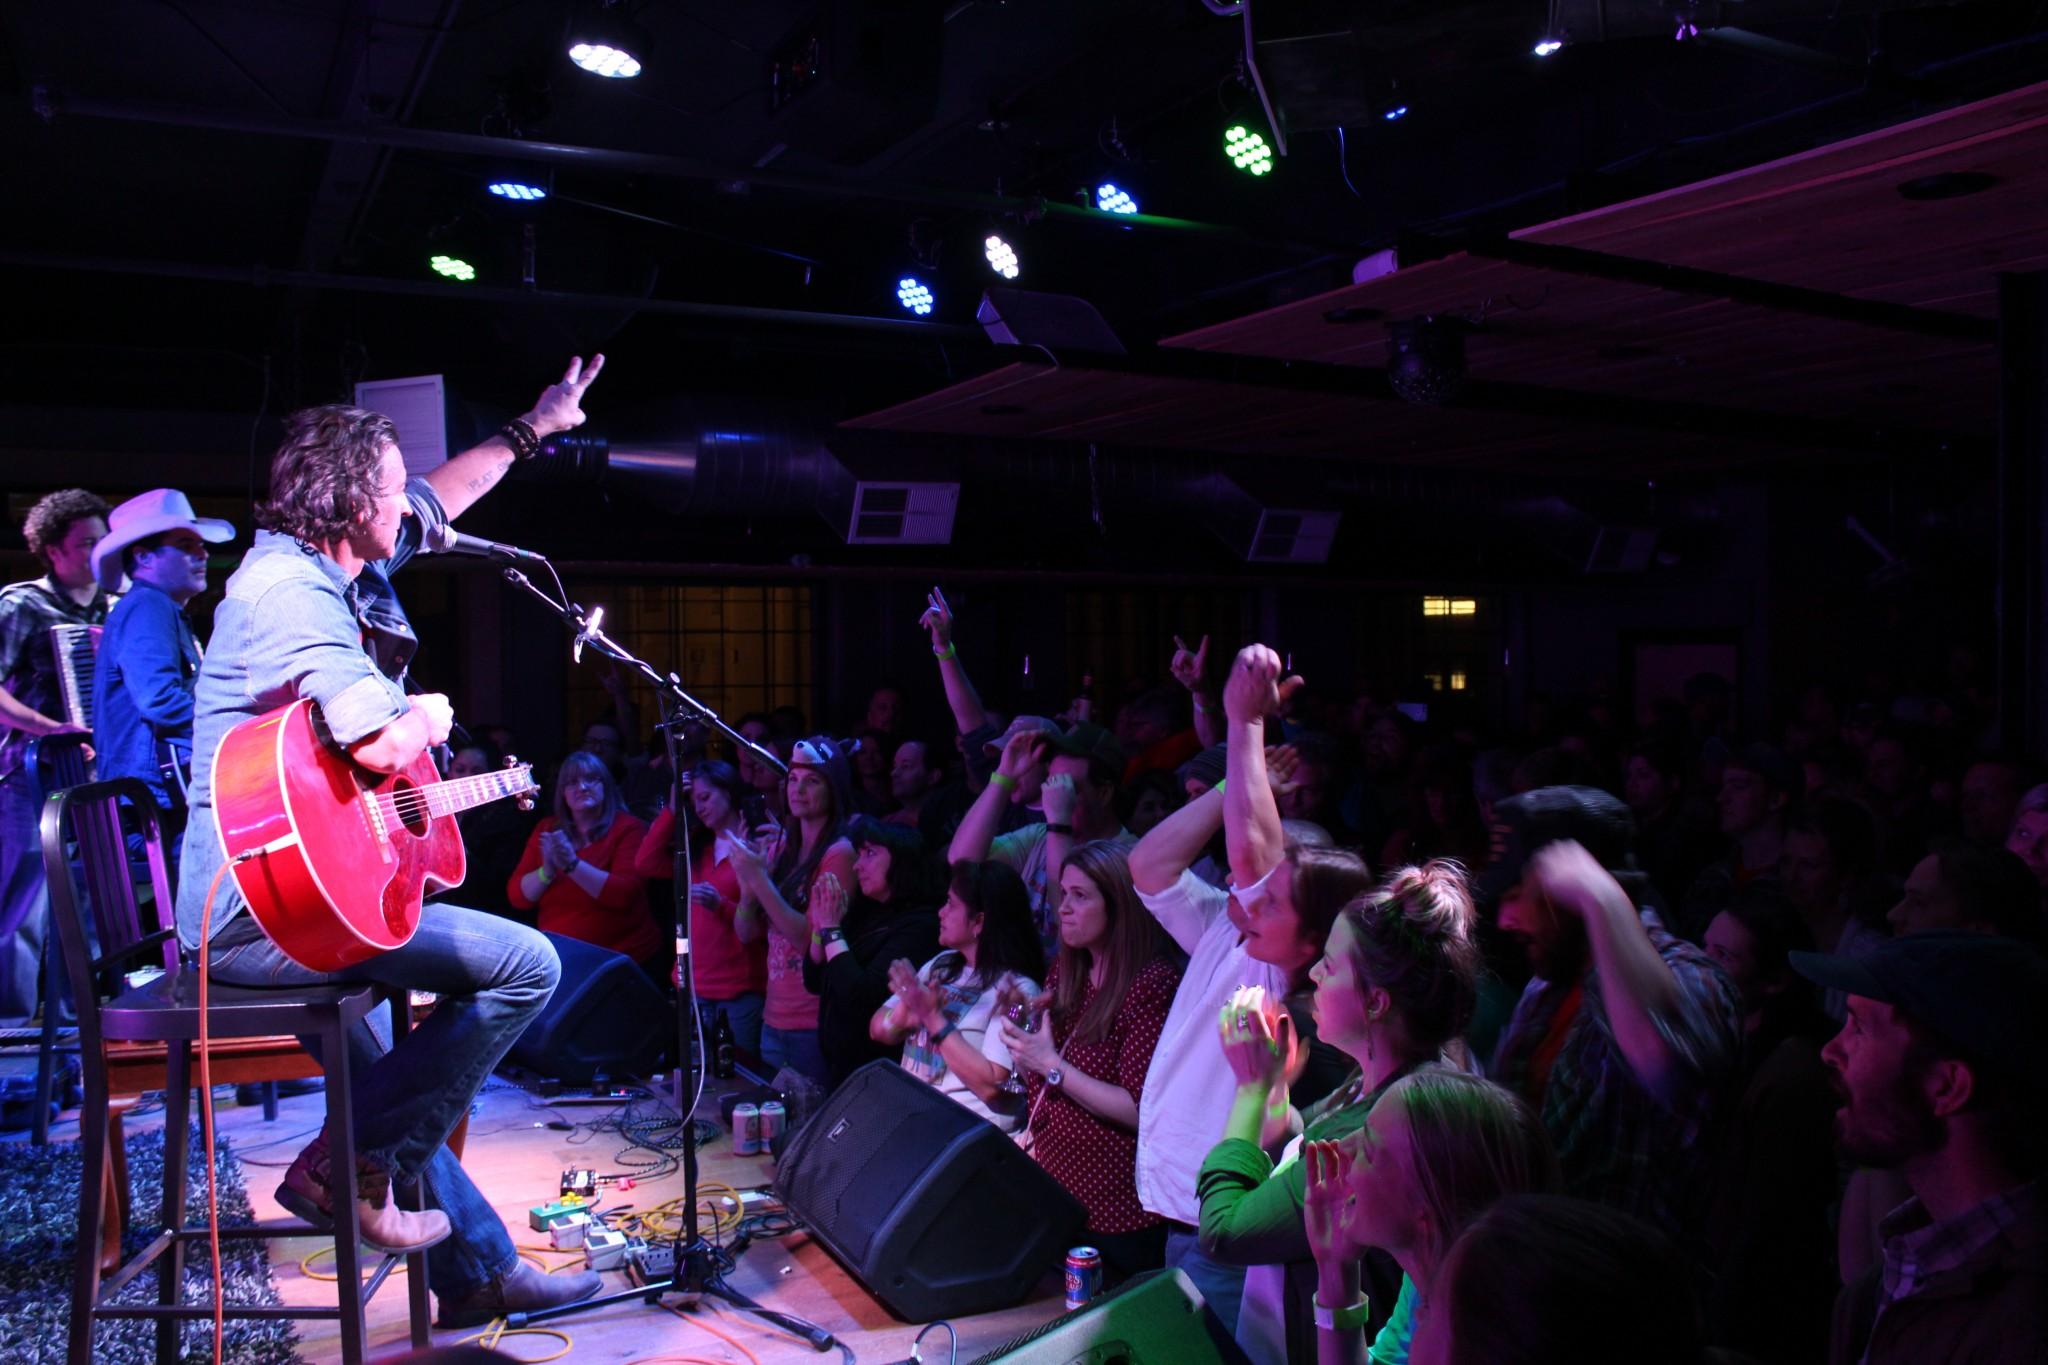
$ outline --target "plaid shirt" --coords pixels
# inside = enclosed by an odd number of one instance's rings
[[[1654,911],[1640,910],[1644,930],[1678,985],[1678,1011],[1656,1023],[1684,1073],[1675,1094],[1659,1096],[1640,1083],[1612,1035],[1597,967],[1585,972],[1583,1003],[1567,1031],[1539,1095],[1533,1095],[1528,1066],[1574,983],[1532,978],[1504,1032],[1491,1069],[1495,1079],[1534,1103],[1557,1151],[1567,1193],[1632,1213],[1686,1241],[1697,1225],[1710,1115],[1739,1053],[1740,1015],[1735,989],[1701,949],[1667,934]]]
[[[56,662],[49,637],[49,627],[60,624],[100,625],[107,618],[109,598],[98,588],[89,602],[81,607],[46,577],[0,587],[0,683],[16,700],[52,719],[63,719]],[[20,769],[30,736],[0,723],[0,780]]]
[[[1927,1288],[1932,1278],[1969,1267],[2026,1217],[2042,1190],[2039,1181],[1998,1194],[1943,1222],[1934,1223],[1921,1201],[1914,1197],[1887,1215],[1878,1225],[1884,1248],[1879,1314],[1889,1305],[1913,1297]]]

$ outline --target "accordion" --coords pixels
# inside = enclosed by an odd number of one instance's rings
[[[50,627],[50,635],[61,697],[67,722],[91,729],[93,725],[94,684],[97,656],[103,628],[99,626],[64,623]]]

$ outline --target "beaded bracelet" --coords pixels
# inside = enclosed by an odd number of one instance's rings
[[[541,452],[542,446],[541,438],[533,426],[521,418],[512,418],[497,434],[511,447],[516,461],[525,461],[533,458]]]

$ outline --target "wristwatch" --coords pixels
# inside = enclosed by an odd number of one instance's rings
[[[1063,1086],[1064,1078],[1064,1072],[1062,1066],[1056,1065],[1045,1071],[1045,1080],[1048,1086],[1054,1088],[1059,1088]]]
[[[1074,827],[1071,823],[1063,822],[1047,822],[1046,829],[1048,834],[1061,834],[1071,836],[1075,833]]]

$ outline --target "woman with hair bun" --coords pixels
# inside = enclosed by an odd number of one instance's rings
[[[1225,1007],[1221,1022],[1223,1047],[1238,1085],[1224,1137],[1204,1161],[1199,1180],[1202,1249],[1218,1261],[1248,1266],[1238,1322],[1237,1340],[1258,1365],[1307,1360],[1316,1351],[1311,1307],[1316,1271],[1303,1215],[1306,1184],[1300,1153],[1304,1141],[1330,1141],[1357,1132],[1392,1085],[1414,1072],[1438,1066],[1472,1016],[1481,964],[1473,905],[1461,866],[1441,860],[1398,869],[1344,908],[1329,931],[1324,953],[1312,969],[1313,1013],[1319,1038],[1349,1055],[1358,1066],[1350,1081],[1303,1115],[1304,1133],[1286,1146],[1277,1165],[1260,1144],[1272,1116],[1267,1104],[1298,1050],[1290,1018],[1263,1000],[1243,999]],[[1400,1272],[1381,1255],[1368,1276],[1375,1307],[1392,1306]]]

